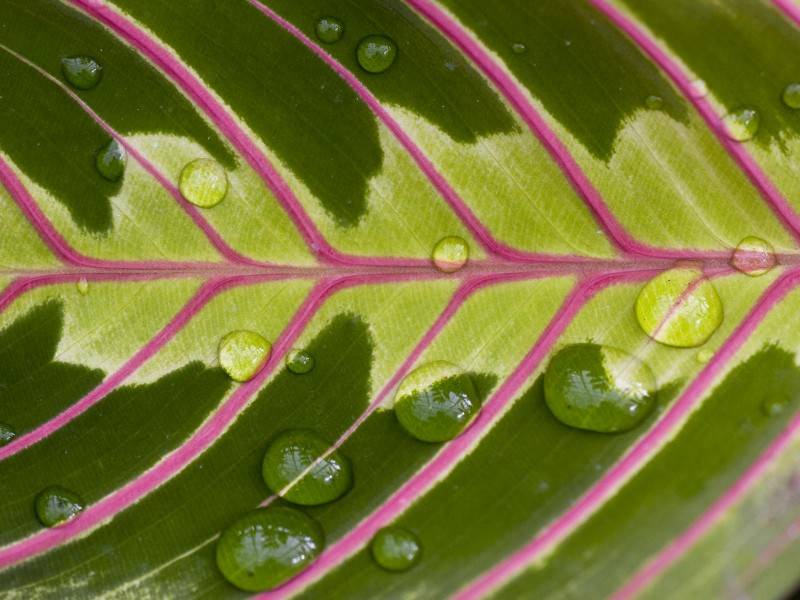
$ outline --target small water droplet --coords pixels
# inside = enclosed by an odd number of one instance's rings
[[[782,95],[782,99],[785,105],[793,109],[800,109],[800,83],[794,82],[787,85],[784,89]]]
[[[332,446],[312,431],[304,429],[284,431],[271,442],[264,456],[262,464],[262,475],[269,489],[288,501],[306,506],[323,504],[334,500],[345,494],[352,487],[352,468],[349,460],[337,451],[335,451],[320,459]],[[281,492],[288,484],[293,484],[287,491]]]
[[[359,43],[357,49],[357,59],[361,67],[368,72],[375,74],[385,72],[394,62],[397,55],[397,47],[393,40],[385,36],[377,35],[371,35],[362,39]]]
[[[271,344],[262,336],[255,332],[244,330],[236,330],[227,334],[222,338],[218,347],[218,357],[220,365],[233,380],[243,382],[252,378],[267,361],[271,352]]]
[[[697,353],[695,358],[697,362],[701,364],[705,364],[709,362],[714,354],[712,350],[706,349],[702,349]]]
[[[708,94],[708,89],[707,85],[705,81],[701,79],[695,79],[691,84],[692,91],[693,95],[697,98],[705,98]]]
[[[76,288],[80,295],[87,295],[89,292],[89,283],[86,277],[81,277],[76,284]]]
[[[395,415],[403,428],[412,436],[422,441],[431,442],[440,442],[452,439],[459,435],[477,415],[481,407],[481,402],[470,376],[455,365],[442,361],[435,361],[419,367],[406,376],[400,384],[395,395],[394,404]]]
[[[777,259],[774,252],[774,248],[767,242],[759,237],[749,236],[741,240],[736,249],[731,260],[731,265],[741,272],[751,276],[759,276],[764,274],[771,270],[777,263]]]
[[[289,371],[296,374],[305,374],[311,371],[315,365],[315,359],[308,351],[293,349],[286,355],[286,365]]]
[[[409,569],[419,560],[421,553],[421,545],[418,538],[411,532],[403,528],[395,526],[389,526],[379,530],[373,538],[370,547],[373,558],[380,567],[390,571],[404,571]]]
[[[125,148],[115,139],[113,139],[96,153],[95,162],[96,168],[102,177],[110,181],[118,181],[122,176],[125,169],[127,158],[127,154]]]
[[[655,340],[666,345],[678,347],[693,347],[702,345],[716,330],[723,320],[723,309],[721,301],[714,286],[699,269],[687,267],[678,267],[664,272],[649,281],[641,290],[636,300],[635,309],[637,320],[644,331]]]
[[[456,236],[449,236],[440,240],[434,247],[432,255],[432,260],[435,266],[442,272],[449,273],[457,271],[463,267],[467,262],[469,257],[469,247],[466,241],[460,237]]]
[[[314,560],[324,548],[324,534],[320,524],[298,510],[285,507],[270,507],[253,511],[242,516],[222,532],[216,546],[216,563],[223,576],[231,583],[242,590],[252,592],[264,591],[278,586],[294,576]]]
[[[70,521],[76,517],[83,511],[85,504],[81,497],[71,491],[59,486],[50,486],[39,493],[35,500],[35,511],[40,522],[47,527],[55,527]]]
[[[220,164],[211,159],[201,158],[188,163],[181,172],[179,185],[181,193],[186,200],[195,205],[204,208],[209,208],[215,206],[223,200],[227,192],[228,184],[226,172]]]
[[[724,117],[724,123],[726,131],[729,137],[736,141],[742,142],[750,140],[755,136],[758,130],[760,122],[760,115],[755,109],[745,107],[732,112]]]
[[[16,437],[16,431],[9,425],[4,423],[0,423],[0,447],[4,446],[8,444],[13,441]]]
[[[526,52],[527,51],[527,47],[525,44],[518,42],[512,44],[512,51],[516,54],[522,54]]]
[[[649,367],[637,358],[618,349],[590,343],[568,345],[554,355],[545,371],[544,380],[545,400],[553,415],[564,424],[576,428],[605,433],[623,432],[633,428],[649,415],[655,405],[656,389],[655,379]]]
[[[326,16],[319,19],[316,24],[315,29],[316,34],[319,40],[329,44],[337,42],[344,36],[344,24],[339,18],[328,16]]]
[[[763,414],[767,416],[776,416],[782,413],[786,406],[786,401],[782,399],[768,398],[763,400],[760,407]]]
[[[69,83],[74,87],[80,90],[89,90],[97,86],[101,79],[103,72],[103,68],[94,58],[87,56],[74,56],[62,58],[61,63],[62,74]]]
[[[663,107],[663,100],[660,96],[654,95],[649,95],[645,100],[646,107],[652,110],[656,110]]]

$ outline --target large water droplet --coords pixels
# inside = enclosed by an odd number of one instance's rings
[[[241,382],[251,379],[267,361],[271,352],[271,344],[262,336],[255,332],[244,330],[237,330],[229,333],[221,339],[218,349],[218,357],[220,365],[233,380]]]
[[[270,507],[251,512],[241,517],[222,532],[216,546],[216,562],[219,569],[228,581],[244,591],[255,592],[274,588],[291,578],[313,561],[324,548],[324,533],[318,523],[299,511],[284,507]]]
[[[741,272],[751,276],[759,276],[764,274],[771,270],[777,263],[777,259],[774,252],[774,248],[769,243],[762,239],[752,236],[748,236],[738,244],[731,260],[731,265]]]
[[[17,434],[13,427],[9,425],[4,423],[0,423],[0,447],[7,445],[15,439]]]
[[[186,200],[199,207],[209,208],[214,206],[223,200],[227,192],[228,183],[226,172],[220,164],[210,159],[202,158],[188,163],[181,172],[179,185],[181,193]]]
[[[95,164],[97,169],[101,176],[110,181],[118,181],[123,175],[125,168],[127,159],[126,150],[116,139],[113,139],[96,153]]]
[[[89,283],[86,277],[81,277],[76,283],[76,288],[80,295],[84,296],[89,293]]]
[[[724,121],[725,128],[727,133],[730,138],[736,141],[743,142],[752,139],[758,131],[760,120],[760,115],[755,109],[745,107],[732,112],[725,116]]]
[[[327,16],[319,19],[316,24],[315,29],[316,34],[319,40],[325,43],[334,43],[340,40],[344,34],[344,24],[340,19],[333,17]]]
[[[262,464],[262,475],[270,490],[291,502],[303,505],[317,505],[332,501],[340,497],[348,491],[352,484],[352,468],[349,460],[336,450],[324,458],[320,458],[328,451],[331,445],[311,430],[298,429],[281,433],[269,446],[264,456]],[[293,487],[284,492],[280,491],[291,482]]]
[[[462,432],[477,415],[481,407],[481,402],[470,376],[453,364],[442,361],[435,361],[417,368],[404,378],[395,394],[394,411],[402,427],[415,438],[428,442],[439,442],[453,439]]]
[[[646,107],[652,110],[656,110],[662,108],[664,103],[663,99],[659,96],[655,95],[649,95],[645,100]]]
[[[525,44],[518,42],[512,44],[512,51],[516,54],[523,54],[527,51],[527,47]]]
[[[566,346],[553,356],[544,375],[545,400],[553,415],[565,424],[576,428],[605,433],[612,433],[626,431],[638,425],[652,410],[655,404],[656,386],[654,377],[649,367],[637,358],[617,349],[589,343]]]
[[[417,537],[409,531],[403,528],[395,526],[391,526],[380,529],[375,535],[370,546],[372,555],[377,564],[383,568],[392,571],[404,571],[409,569],[418,561],[421,554],[421,545]]]
[[[397,54],[397,46],[391,39],[385,36],[377,35],[371,35],[362,39],[359,43],[357,49],[357,59],[361,67],[368,72],[377,74],[385,71],[392,65],[396,58]]]
[[[40,522],[47,527],[55,527],[74,519],[84,508],[85,504],[81,497],[71,491],[59,486],[51,486],[40,492],[35,499],[35,511]]]
[[[716,330],[723,320],[723,309],[721,301],[713,285],[699,269],[686,267],[672,269],[661,274],[649,281],[640,292],[636,300],[635,309],[637,320],[644,331],[655,340],[664,344],[677,347],[692,347],[702,345]]]
[[[435,266],[441,271],[448,273],[454,272],[460,269],[467,263],[469,256],[469,246],[465,240],[456,236],[449,236],[440,240],[434,247],[432,255],[432,260]]]
[[[61,63],[62,72],[66,80],[74,87],[81,90],[88,90],[93,88],[98,85],[102,77],[103,68],[94,58],[87,56],[74,56],[62,58]]]
[[[782,94],[782,99],[785,105],[793,109],[800,109],[800,83],[794,82],[787,85]]]
[[[293,349],[286,355],[286,365],[289,371],[296,374],[305,374],[313,370],[315,364],[315,360],[312,354],[304,350]]]

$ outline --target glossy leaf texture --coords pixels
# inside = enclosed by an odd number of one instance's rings
[[[791,0],[571,0],[564,2],[512,0],[2,0],[0,15],[0,220],[0,595],[5,598],[237,598],[248,594],[228,582],[217,565],[218,536],[241,517],[276,528],[300,523],[303,558],[260,577],[264,598],[602,598],[781,597],[796,587],[800,531],[800,162],[800,5]],[[236,537],[228,535],[225,568],[237,581],[257,574],[236,571]]]

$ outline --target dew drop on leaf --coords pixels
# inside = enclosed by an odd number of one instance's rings
[[[76,287],[79,294],[84,296],[89,293],[89,282],[85,277],[81,277],[76,283]]]
[[[331,446],[314,432],[306,429],[297,429],[283,432],[271,442],[264,456],[262,464],[262,475],[266,484],[272,492],[293,503],[309,506],[322,504],[333,501],[345,494],[351,488],[353,479],[350,461],[339,452],[334,451],[323,457]],[[288,484],[292,484],[288,490],[282,491]]]
[[[409,569],[418,561],[421,554],[421,545],[417,537],[411,532],[403,528],[395,526],[391,526],[380,529],[371,540],[370,550],[374,560],[381,567],[390,571],[404,571]]]
[[[526,52],[527,51],[527,47],[525,44],[517,42],[518,43],[513,43],[511,47],[513,52],[516,54],[522,54]]]
[[[707,85],[705,81],[701,79],[696,79],[691,83],[692,93],[694,97],[699,98],[705,98],[708,94],[708,89]]]
[[[771,270],[777,263],[777,259],[774,252],[774,248],[767,242],[759,237],[749,236],[741,240],[733,254],[731,261],[731,265],[741,272],[751,276],[759,276],[764,274]]]
[[[98,151],[95,157],[95,162],[96,168],[102,177],[110,181],[118,181],[122,176],[124,172],[127,158],[125,149],[116,139],[112,139]]]
[[[85,504],[81,497],[71,491],[60,486],[51,486],[41,491],[35,498],[35,512],[40,522],[47,527],[55,527],[65,523],[75,518],[83,511]]]
[[[766,398],[761,402],[761,410],[764,415],[769,416],[776,416],[782,413],[787,405],[784,399]]]
[[[713,285],[698,268],[681,267],[668,270],[649,281],[641,290],[636,300],[635,307],[636,318],[643,331],[657,341],[666,345],[678,347],[694,347],[702,345],[719,327],[723,319],[723,310],[722,303]]]
[[[61,69],[65,79],[74,87],[80,90],[89,90],[97,86],[101,79],[103,72],[103,68],[94,58],[87,56],[74,56],[61,59]]]
[[[7,445],[15,439],[17,434],[13,427],[9,425],[4,423],[0,423],[0,447]]]
[[[400,384],[395,395],[394,404],[395,415],[403,428],[411,435],[417,439],[428,442],[440,442],[452,439],[459,435],[480,412],[481,402],[471,377],[453,364],[442,361],[435,361],[419,367],[406,376]]]
[[[396,59],[397,53],[397,47],[394,41],[385,36],[377,35],[371,35],[364,38],[359,42],[356,53],[358,62],[363,69],[370,73],[381,73],[389,69]]]
[[[758,130],[760,122],[760,115],[755,109],[745,107],[732,112],[724,117],[724,123],[726,131],[729,137],[736,141],[742,142],[750,140],[755,136]]]
[[[226,172],[220,164],[211,159],[201,158],[188,163],[181,172],[179,185],[181,193],[186,200],[195,205],[204,208],[209,208],[215,206],[223,200],[227,192],[228,184]]]
[[[787,85],[782,92],[782,99],[785,105],[793,109],[800,109],[800,83],[794,82]]]
[[[268,359],[271,352],[271,344],[262,336],[255,332],[244,330],[236,330],[229,333],[222,338],[218,347],[218,357],[220,365],[233,380],[240,382],[248,381],[258,372]]]
[[[654,95],[650,95],[645,99],[645,103],[646,107],[650,109],[655,110],[659,109],[663,107],[663,100],[660,96]]]
[[[456,236],[449,236],[440,240],[434,247],[432,254],[432,260],[435,266],[441,271],[447,273],[455,272],[462,268],[467,262],[469,257],[469,246],[465,240]]]
[[[637,358],[618,349],[590,343],[581,343],[564,347],[552,357],[545,372],[544,379],[545,400],[553,415],[561,422],[571,427],[603,433],[622,432],[633,428],[649,415],[655,405],[656,389],[655,379],[649,367]]]
[[[711,350],[707,349],[701,349],[695,356],[696,361],[701,364],[705,364],[710,361],[714,354]]]
[[[340,40],[344,34],[344,23],[339,19],[334,17],[326,16],[318,20],[315,27],[315,31],[318,39],[324,43],[334,43]]]
[[[223,576],[231,583],[242,590],[253,592],[268,590],[278,586],[294,576],[314,560],[324,548],[324,534],[320,525],[308,516],[297,510],[285,507],[270,507],[245,514],[223,531],[216,545],[216,563]]]
[[[287,353],[286,362],[287,369],[291,372],[299,375],[309,373],[315,367],[315,360],[312,354],[304,350],[294,349]]]

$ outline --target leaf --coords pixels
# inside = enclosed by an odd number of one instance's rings
[[[0,96],[0,210],[5,234],[0,251],[0,439],[16,436],[0,448],[0,590],[5,597],[239,597],[215,565],[216,538],[237,518],[260,506],[290,506],[263,483],[262,458],[271,440],[286,429],[311,429],[351,462],[355,485],[335,502],[301,508],[325,530],[326,548],[309,567],[263,597],[354,598],[781,597],[798,585],[798,326],[800,197],[795,159],[800,115],[781,95],[797,77],[791,59],[800,49],[800,7],[787,0],[692,1],[598,0],[564,3],[462,0],[225,0],[39,0],[0,3],[0,66],[7,79]],[[556,419],[545,401],[543,378],[553,352],[586,341],[624,351],[651,367],[658,389],[656,408],[633,429],[612,435],[571,428]],[[633,307],[644,284],[677,265],[701,273],[721,298],[725,319],[702,348],[661,345],[639,326]],[[420,442],[403,431],[392,409],[395,392],[409,372],[439,360],[460,366],[477,388],[482,411],[460,435],[443,443]],[[218,364],[218,340],[233,330],[254,330],[272,343],[271,356],[251,380],[236,384]],[[371,558],[369,540],[386,525],[400,525],[421,540],[422,556],[407,574],[384,571]],[[223,201],[208,209],[188,203],[179,188],[183,167],[201,157],[223,167],[229,184]],[[53,485],[70,490],[86,503],[80,515],[59,527],[43,528],[33,511],[36,495]],[[385,72],[369,73],[357,62],[358,41],[377,33],[397,43],[397,58]],[[432,249],[446,236],[459,236],[470,248],[469,263],[450,273],[433,268]],[[103,68],[96,87],[74,89],[62,72],[62,58],[89,56]],[[723,117],[744,107],[757,110],[760,124],[751,141],[732,140]],[[95,168],[96,154],[114,140],[126,151],[124,176],[104,178]],[[314,30],[324,15],[345,24],[341,40],[323,43]],[[291,350],[304,349],[315,359],[312,371],[298,375],[285,365]],[[732,256],[748,236],[767,241],[776,253]],[[692,284],[660,309],[670,319],[692,299]],[[773,258],[780,264],[758,276],[738,267]]]

